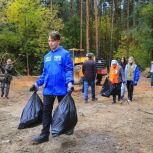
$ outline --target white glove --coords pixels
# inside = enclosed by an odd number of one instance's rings
[[[74,87],[73,86],[72,82],[70,82],[68,83],[67,92],[68,92],[72,91]]]

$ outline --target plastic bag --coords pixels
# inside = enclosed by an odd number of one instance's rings
[[[34,92],[32,96],[30,98],[27,104],[26,104],[24,108],[20,119],[20,123],[18,129],[21,129],[33,127],[41,123],[42,123],[42,119],[43,105],[42,101],[36,92]]]
[[[73,99],[71,95],[71,93],[68,93],[61,101],[55,110],[53,116],[51,130],[52,136],[54,137],[58,136],[62,134],[73,134],[74,127],[76,126],[78,120],[77,116],[77,112],[75,104]]]
[[[121,98],[123,98],[125,93],[125,84],[123,82],[121,85]]]
[[[3,82],[5,77],[5,75],[4,74],[0,74],[0,82]]]
[[[106,77],[105,81],[102,87],[101,94],[101,96],[107,97],[111,97],[109,96],[111,95],[114,88],[110,80]]]

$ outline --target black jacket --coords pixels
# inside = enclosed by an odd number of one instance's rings
[[[87,61],[83,63],[83,68],[82,69],[84,77],[83,79],[86,81],[94,81],[96,77],[97,68],[96,67],[96,62],[94,60],[91,59],[87,60]]]
[[[120,60],[119,64],[123,69],[124,72],[127,62],[125,61],[123,64]]]
[[[12,80],[12,76],[13,66],[12,64],[5,64],[7,65],[3,65],[2,68],[2,72],[5,76],[5,79],[4,77],[5,81],[11,81]]]

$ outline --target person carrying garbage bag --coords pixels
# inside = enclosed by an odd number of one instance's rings
[[[71,92],[68,92],[67,94],[61,101],[55,110],[53,114],[53,117],[51,125],[51,129],[52,137],[56,137],[61,135],[62,134],[70,135],[74,133],[73,132],[78,120],[76,107],[73,99],[71,95]]]
[[[39,144],[45,142],[49,140],[50,128],[50,127],[52,120],[52,111],[54,102],[56,97],[57,97],[59,103],[62,100],[68,92],[72,90],[73,86],[74,79],[73,78],[73,64],[72,60],[68,51],[63,48],[60,44],[60,36],[59,32],[55,31],[52,31],[49,35],[48,42],[50,49],[49,53],[44,56],[44,63],[43,72],[39,79],[36,82],[30,89],[30,91],[37,91],[40,86],[44,85],[43,92],[43,113],[42,122],[43,126],[40,135],[37,136],[32,139],[33,143]]]
[[[21,116],[20,121],[18,128],[18,129],[22,129],[34,127],[40,124],[41,122],[42,124],[42,119],[43,105],[42,101],[38,94],[35,92],[34,92],[28,101],[23,109]]]
[[[111,63],[109,78],[109,79],[113,85],[114,87],[113,92],[112,90],[113,100],[112,104],[115,104],[116,102],[116,95],[118,95],[118,100],[121,104],[121,84],[124,83],[124,76],[122,67],[118,64],[117,60],[112,60]]]

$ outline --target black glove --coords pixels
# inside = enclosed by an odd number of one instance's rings
[[[38,87],[37,86],[33,84],[30,89],[29,91],[32,92],[32,91],[37,92],[38,91]]]

